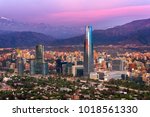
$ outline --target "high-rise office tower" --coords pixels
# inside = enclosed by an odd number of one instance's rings
[[[56,62],[56,72],[59,74],[63,73],[62,72],[62,64],[61,59],[57,59]]]
[[[92,31],[92,27],[91,26],[87,26],[86,29],[86,37],[84,41],[84,76],[87,77],[91,74],[89,73],[94,71],[94,67],[93,52],[93,46]]]
[[[47,75],[49,71],[48,70],[48,63],[47,62],[43,62],[42,67],[42,75]]]
[[[42,45],[37,45],[36,48],[36,54],[35,67],[36,69],[35,70],[36,74],[42,74],[43,69],[41,68],[43,68],[44,58],[44,46]]]
[[[24,70],[24,63],[22,58],[19,58],[18,61],[18,66],[17,64],[18,68],[18,74],[19,76],[23,76]]]
[[[43,62],[44,62],[44,46],[42,45],[37,45],[36,48],[36,61]]]
[[[35,65],[35,60],[31,60],[30,63],[30,74],[33,75],[35,74],[35,67],[36,63]]]
[[[112,70],[115,71],[123,71],[124,69],[124,61],[119,59],[115,59],[117,60],[112,60]]]

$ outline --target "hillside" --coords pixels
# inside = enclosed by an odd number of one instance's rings
[[[0,35],[0,47],[22,47],[35,46],[37,44],[45,44],[43,45],[47,44],[52,40],[54,40],[54,38],[40,33],[32,32],[20,32],[0,31],[1,32]]]

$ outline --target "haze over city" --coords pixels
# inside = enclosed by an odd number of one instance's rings
[[[111,27],[129,22],[133,20],[149,18],[150,14],[150,13],[146,11],[150,11],[150,1],[148,0],[104,0],[106,1],[94,0],[90,1],[90,0],[46,0],[20,0],[22,1],[14,0],[0,0],[0,16],[6,17],[12,19],[23,22],[42,23],[49,23],[47,24],[62,26],[62,25],[69,26],[83,26],[87,24],[90,24],[94,26],[94,28],[99,28],[101,29]]]

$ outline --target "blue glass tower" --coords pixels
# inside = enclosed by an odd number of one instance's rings
[[[18,66],[17,64],[18,68],[18,74],[19,76],[23,76],[24,72],[24,63],[22,58],[19,58],[18,61]]]
[[[86,26],[86,37],[84,41],[84,76],[87,77],[91,74],[89,73],[94,71],[94,67],[93,52],[93,46],[92,31],[92,26]]]
[[[36,68],[35,64],[36,66],[35,60],[31,60],[30,63],[30,74],[33,75],[35,74],[35,66]]]

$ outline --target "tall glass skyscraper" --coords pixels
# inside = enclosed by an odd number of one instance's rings
[[[30,63],[30,74],[33,75],[35,74],[35,66],[36,68],[35,64],[36,66],[35,60],[31,60]]]
[[[36,48],[36,61],[40,62],[44,62],[44,46],[42,45],[37,45]]]
[[[18,68],[18,74],[19,76],[23,76],[24,70],[24,63],[22,58],[19,58],[18,61],[18,66],[17,64]]]
[[[35,64],[36,68],[35,70],[36,74],[42,74],[42,66],[44,65],[42,65],[44,61],[44,46],[42,45],[37,45],[36,48],[36,66]]]
[[[94,67],[93,52],[93,46],[92,31],[92,26],[86,26],[86,37],[84,41],[84,76],[86,77],[87,75],[87,77],[91,74],[89,73],[94,71]]]

